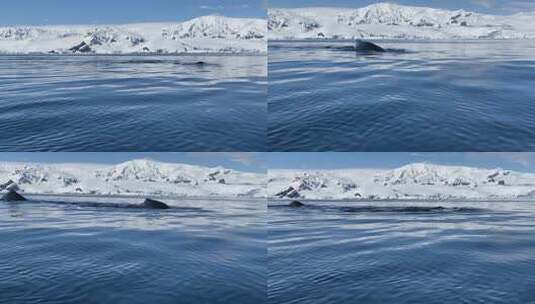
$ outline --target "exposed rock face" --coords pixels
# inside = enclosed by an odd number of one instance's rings
[[[268,186],[269,197],[274,198],[293,200],[336,200],[340,199],[381,200],[434,200],[467,199],[481,200],[512,199],[527,197],[535,197],[535,173],[516,172],[499,168],[492,169],[456,166],[447,166],[424,163],[415,163],[392,169],[355,169],[333,170],[313,170],[309,171],[295,170],[270,170]]]
[[[155,200],[147,198],[141,205],[141,207],[145,208],[154,209],[169,209],[170,207],[166,204],[162,202]]]
[[[87,53],[92,51],[91,47],[84,41],[79,44],[69,49],[71,51],[74,53]]]
[[[266,27],[264,22],[259,22],[253,19],[243,19],[239,22],[237,19],[218,16],[204,16],[183,22],[174,26],[164,29],[162,36],[167,39],[177,40],[191,38],[204,38],[221,39],[228,38],[249,40],[262,39],[266,36]]]
[[[134,160],[115,165],[73,164],[64,165],[60,164],[6,163],[0,163],[0,196],[9,189],[19,190],[18,186],[27,193],[70,194],[78,193],[104,195],[136,195],[145,198],[153,196],[212,196],[231,197],[242,196],[248,193],[260,197],[265,195],[265,178],[264,174],[248,173],[230,170],[220,167],[212,168],[171,163],[164,163],[146,160]],[[208,180],[207,176],[216,172],[220,172]]]
[[[361,8],[307,7],[297,8],[269,8],[268,13],[268,27],[270,39],[275,40],[326,38],[336,39],[341,38],[347,39],[362,38],[429,39],[523,39],[533,37],[534,32],[532,27],[526,27],[533,19],[533,13],[525,13],[506,16],[488,15],[467,12],[462,10],[445,10],[432,8],[400,5],[388,3],[377,3]]]
[[[9,181],[3,184],[0,184],[0,190],[11,190],[18,191],[19,189],[18,185],[12,180],[10,179]]]
[[[2,196],[1,200],[9,202],[24,201],[26,201],[26,198],[19,194],[15,191],[13,190],[9,190],[9,192],[8,192]]]
[[[238,53],[257,54],[266,52],[267,42],[267,35],[266,20],[261,18],[234,18],[212,15],[199,17],[183,22],[169,22],[101,25],[82,25],[8,26],[0,26],[0,53],[34,53],[67,54],[72,53],[123,54],[137,54],[141,52],[160,53],[187,53],[201,51],[211,53]],[[218,39],[218,43],[209,43],[214,39]],[[24,44],[24,48],[19,48],[20,44]]]
[[[285,197],[292,198],[296,198],[300,197],[300,195],[297,190],[296,190],[291,186],[286,189],[276,194],[276,196],[281,198]]]

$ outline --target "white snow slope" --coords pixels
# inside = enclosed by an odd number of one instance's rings
[[[421,7],[405,6],[387,3],[380,3],[357,9],[347,8],[326,8],[270,9],[268,23],[269,39],[277,40],[286,39],[316,39],[320,38],[351,39],[359,38],[378,39],[535,39],[535,12],[503,16],[485,15],[461,10],[453,11]]]
[[[270,170],[268,174],[268,198],[289,199],[296,198],[318,200],[324,199],[343,200],[432,200],[465,199],[482,200],[489,199],[530,199],[535,198],[535,174],[523,173],[500,169],[483,169],[464,167],[443,166],[430,164],[416,163],[392,170],[378,169],[356,169],[313,171],[283,170]]]
[[[22,26],[0,27],[0,53],[46,53],[111,54],[155,53],[159,54],[178,53],[265,53],[267,46],[267,37],[266,20],[259,19],[233,18],[218,16],[204,16],[180,23],[149,23],[114,25],[76,25],[54,26]],[[79,46],[83,43],[88,47],[72,50],[74,46]]]
[[[226,197],[230,198],[239,197],[265,197],[265,174],[260,174],[240,172],[219,167],[212,168],[180,164],[164,163],[147,160],[135,160],[111,166],[87,164],[39,164],[17,163],[0,163],[0,192],[9,189],[14,189],[23,193],[42,194],[78,194],[101,195],[123,195],[140,196],[151,195],[185,197]]]

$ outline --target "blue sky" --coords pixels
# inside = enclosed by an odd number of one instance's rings
[[[269,7],[293,7],[316,6],[325,6],[352,7],[356,8],[380,2],[388,2],[406,5],[422,6],[449,9],[462,9],[484,13],[499,14],[509,14],[524,11],[535,11],[535,0],[381,0],[307,0],[269,0]]]
[[[201,153],[178,152],[174,153],[61,153],[0,153],[0,161],[38,162],[44,163],[82,162],[114,164],[129,160],[142,158],[168,162],[176,162],[207,166],[222,166],[236,170],[254,172],[265,172],[266,168],[303,169],[371,168],[393,168],[416,162],[424,162],[448,165],[460,165],[489,168],[501,167],[507,169],[529,172],[535,172],[535,153],[413,153],[278,153],[247,153],[243,152]]]
[[[50,153],[45,152],[39,153],[18,153],[0,153],[0,161],[17,162],[52,163],[92,163],[115,164],[134,159],[150,159],[158,161],[185,163],[194,165],[211,166],[220,166],[241,171],[256,172],[265,172],[264,154],[260,153],[231,152],[211,153],[194,153],[190,152],[162,153],[94,153],[89,152],[71,153],[54,152]]]
[[[501,167],[507,169],[528,172],[535,172],[535,153],[269,153],[266,157],[268,168],[319,169],[362,168],[394,168],[416,162],[423,162],[447,165],[458,165],[491,168]]]
[[[275,7],[330,6],[353,7],[360,7],[383,1],[377,0],[236,0],[97,0],[84,1],[63,0],[19,0],[15,1],[4,1],[0,14],[0,26],[13,25],[73,24],[97,24],[162,21],[180,21],[203,15],[217,14],[235,17],[249,17],[266,18],[266,6]],[[502,14],[509,14],[524,11],[535,11],[535,0],[389,0],[392,2],[407,5],[413,5],[452,9],[463,9],[485,13]]]
[[[234,17],[258,17],[265,18],[265,0],[90,0],[86,1],[76,0],[9,0],[2,2],[2,7],[0,11],[0,25],[18,25],[63,24],[88,24],[143,22],[158,21],[180,21],[203,15],[217,14]]]

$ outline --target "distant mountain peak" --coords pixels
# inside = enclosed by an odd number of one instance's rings
[[[531,197],[535,195],[535,174],[523,173],[500,169],[487,169],[459,166],[450,166],[427,163],[412,163],[401,167],[387,170],[383,169],[357,169],[310,171],[276,170],[270,171],[268,189],[270,196],[278,198],[338,199],[457,199],[494,199],[499,198],[514,199]]]
[[[383,2],[356,9],[350,8],[322,8],[270,9],[268,25],[270,39],[314,39],[337,38],[353,39],[360,38],[446,39],[526,39],[535,38],[535,23],[527,24],[525,15],[501,16],[486,15],[462,10],[448,10],[433,8],[401,5],[393,3]]]
[[[158,54],[173,53],[264,53],[267,46],[266,39],[266,20],[249,18],[234,18],[216,15],[210,15],[195,18],[183,22],[98,25],[11,26],[0,27],[0,53],[38,53],[67,54],[71,53],[82,54],[111,54],[154,53]]]
[[[114,195],[157,195],[180,196],[210,196],[225,197],[250,196],[261,197],[265,195],[265,177],[260,174],[241,172],[219,167],[213,168],[193,165],[155,161],[150,159],[134,159],[114,165],[56,164],[0,163],[0,192],[8,187],[18,187],[21,191],[29,193]]]

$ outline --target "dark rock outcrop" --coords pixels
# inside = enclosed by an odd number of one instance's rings
[[[144,208],[153,209],[169,209],[170,207],[166,204],[162,202],[155,200],[147,198],[140,206]]]
[[[2,196],[1,200],[9,202],[24,201],[28,200],[13,190],[8,190],[10,191],[6,193]]]
[[[69,49],[71,51],[74,53],[87,53],[92,51],[91,47],[84,41],[79,44]]]
[[[283,197],[292,198],[296,198],[300,197],[300,195],[298,191],[291,186],[290,187],[276,194],[279,198],[285,198]]]
[[[18,185],[12,180],[10,179],[9,181],[3,184],[0,184],[0,190],[11,190],[18,191],[19,189]]]

